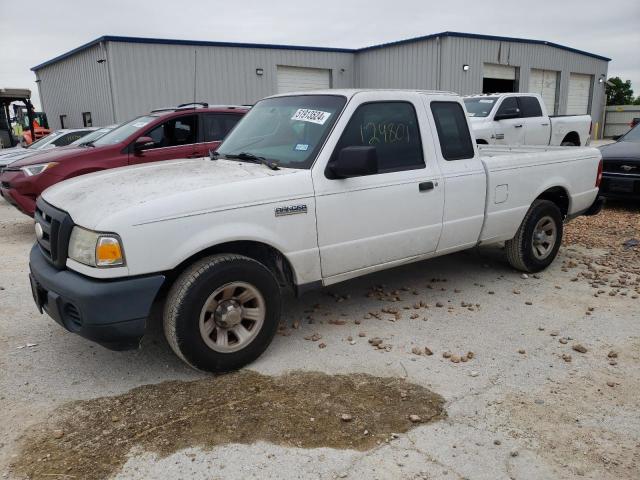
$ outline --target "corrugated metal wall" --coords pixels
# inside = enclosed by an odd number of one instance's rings
[[[332,88],[345,88],[353,86],[353,53],[255,48],[221,47],[177,45],[157,45],[130,43],[109,42],[107,46],[112,70],[116,114],[120,122],[157,107],[170,106],[193,101],[194,95],[194,64],[197,69],[196,100],[215,104],[251,104],[266,96],[277,93],[277,65],[323,68],[332,70]],[[263,76],[256,75],[257,68],[263,69]]]
[[[611,137],[624,134],[629,131],[631,121],[635,118],[640,118],[640,105],[614,105],[606,107],[606,119],[604,135],[606,137]]]
[[[36,74],[43,111],[47,114],[50,128],[60,128],[60,115],[66,115],[65,127],[83,127],[82,112],[91,112],[93,125],[98,126],[113,123],[113,118],[107,68],[107,62],[97,63],[97,60],[106,58],[101,45],[96,45],[63,60],[39,69]]]
[[[437,40],[424,40],[406,44],[373,49],[360,52],[356,55],[355,63],[356,67],[355,86],[359,88],[397,88],[438,89],[438,53]]]
[[[594,80],[592,89],[591,108],[590,112],[594,122],[598,122],[601,126],[605,98],[604,93],[604,84],[597,82],[601,75],[606,77],[608,65],[606,61],[549,46],[524,43],[452,37],[442,38],[443,77],[442,88],[451,90],[463,95],[482,92],[483,63],[494,63],[519,67],[519,91],[527,93],[529,85],[529,73],[531,68],[560,71],[558,102],[558,114],[566,114],[569,80],[570,73],[592,74]],[[471,68],[465,73],[462,69],[465,63]]]
[[[606,61],[545,45],[526,43],[466,38],[448,36],[397,45],[368,49],[356,55],[356,86],[363,88],[414,88],[448,90],[464,95],[482,92],[484,63],[517,66],[519,74],[519,92],[529,91],[529,73],[531,68],[560,71],[558,102],[558,114],[565,114],[567,106],[568,87],[570,72],[591,74],[594,78],[590,110],[593,120],[602,124],[604,98],[604,87],[597,79],[606,74],[608,65]],[[468,71],[462,71],[465,64],[470,66]]]
[[[194,101],[194,68],[197,59],[196,100],[217,104],[252,104],[259,99],[277,92],[277,65],[330,69],[333,88],[410,88],[450,90],[464,95],[482,92],[483,63],[518,66],[520,91],[528,92],[530,68],[560,71],[557,113],[566,113],[570,72],[593,75],[593,82],[590,112],[595,122],[603,123],[604,86],[597,80],[607,73],[607,61],[545,45],[526,43],[447,36],[363,50],[357,53],[282,49],[111,42],[105,44],[107,62],[99,64],[95,61],[106,56],[98,45],[37,70],[43,104],[53,127],[59,126],[58,115],[66,113],[69,126],[82,126],[81,112],[90,111],[95,125],[126,120],[155,108]],[[256,75],[256,69],[263,69],[263,75]],[[471,66],[465,73],[462,68],[464,64]],[[109,92],[113,88],[113,106]]]

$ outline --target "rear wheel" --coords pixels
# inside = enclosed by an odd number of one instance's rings
[[[167,340],[174,352],[187,363],[197,369],[213,372],[223,372],[238,369],[259,357],[273,340],[279,322],[281,297],[278,284],[273,274],[262,264],[250,258],[232,254],[213,255],[197,262],[180,275],[173,285],[167,298],[164,315],[164,329]]]
[[[563,141],[561,144],[561,146],[574,146],[572,147],[578,146],[577,144],[572,141]]]
[[[563,231],[563,220],[561,211],[555,203],[547,200],[536,200],[527,213],[514,238],[506,242],[505,247],[509,263],[516,269],[527,272],[536,272],[542,270],[552,263],[557,255],[561,243]]]

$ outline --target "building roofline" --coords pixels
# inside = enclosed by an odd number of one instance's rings
[[[563,50],[591,57],[608,62],[610,58],[589,52],[566,46],[552,42],[541,40],[512,37],[468,33],[460,32],[446,31],[444,32],[390,42],[362,48],[357,51],[360,52],[376,49],[433,39],[439,37],[452,37],[511,42],[518,43],[523,43],[549,46]]]
[[[550,46],[556,48],[606,61],[611,61],[611,59],[603,56],[547,41],[530,39],[446,31],[444,32],[379,44],[358,49],[270,44],[250,43],[244,43],[170,39],[118,36],[104,35],[31,68],[34,72],[38,70],[103,42],[177,45],[200,46],[210,46],[244,48],[255,48],[289,50],[346,53],[359,53],[391,46],[395,46],[442,37],[452,37],[515,42]]]

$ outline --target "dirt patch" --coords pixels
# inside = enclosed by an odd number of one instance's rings
[[[392,433],[402,433],[417,425],[445,417],[443,398],[425,388],[394,378],[383,378],[360,374],[330,376],[322,373],[294,373],[277,377],[270,377],[251,372],[241,372],[189,382],[175,381],[139,387],[119,396],[72,402],[59,408],[50,415],[50,421],[30,429],[23,437],[20,454],[13,464],[13,471],[34,478],[50,478],[54,475],[82,478],[106,478],[121,469],[133,447],[163,456],[190,447],[210,448],[227,442],[248,444],[261,440],[287,446],[307,448],[325,447],[366,450],[388,439]]]

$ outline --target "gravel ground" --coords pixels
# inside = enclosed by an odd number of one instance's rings
[[[5,478],[62,478],[177,479],[246,478],[499,479],[640,479],[640,279],[640,247],[624,241],[640,238],[640,207],[613,206],[597,217],[581,218],[568,225],[562,254],[546,272],[526,278],[508,267],[499,248],[481,248],[368,276],[284,302],[284,326],[267,352],[244,373],[216,378],[186,368],[170,351],[156,322],[137,352],[111,352],[68,333],[34,310],[27,280],[27,253],[34,239],[32,222],[0,200],[0,243],[4,259],[0,274],[0,474]],[[415,394],[436,406],[443,399],[443,414],[419,410],[425,418],[408,418],[424,404],[416,401]],[[77,462],[89,456],[101,468],[92,471]],[[125,455],[113,460],[115,450]]]

